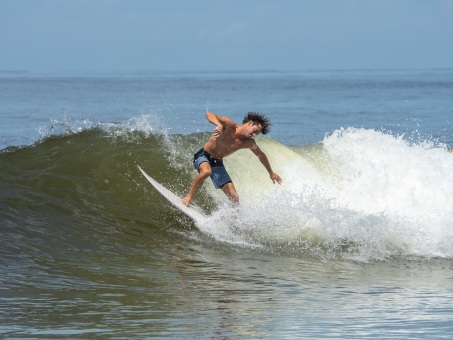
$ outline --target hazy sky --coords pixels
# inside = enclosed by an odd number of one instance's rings
[[[150,70],[190,71],[199,70],[284,70],[374,68],[453,68],[453,0],[0,0],[0,70],[59,71],[111,71]]]

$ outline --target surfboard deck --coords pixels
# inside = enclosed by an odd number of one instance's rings
[[[197,208],[192,205],[190,206],[186,206],[181,203],[182,198],[179,197],[168,189],[156,181],[150,176],[139,166],[138,167],[139,169],[144,176],[153,187],[176,208],[196,222],[201,222],[206,220],[207,216],[204,214]]]

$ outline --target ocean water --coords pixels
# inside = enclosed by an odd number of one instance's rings
[[[261,72],[46,74],[19,72],[0,72],[0,338],[171,338],[450,339],[453,332],[453,104],[453,69],[429,70],[389,70]],[[136,165],[181,196],[186,193],[196,173],[191,164],[192,154],[201,147],[214,127],[205,120],[206,109],[239,121],[247,111],[263,112],[274,122],[269,136],[258,136],[257,141],[284,182],[275,186],[255,156],[246,149],[224,159],[242,200],[239,210],[232,209],[226,198],[207,181],[193,201],[210,216],[205,222],[196,224],[173,208],[146,182]]]

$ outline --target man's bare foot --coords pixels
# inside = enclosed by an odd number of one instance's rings
[[[185,197],[185,198],[181,200],[181,202],[183,205],[188,206],[190,204],[190,200],[192,200],[188,197]]]

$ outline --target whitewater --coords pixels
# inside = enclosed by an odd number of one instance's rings
[[[248,151],[241,151],[225,160],[241,195],[241,205],[239,213],[234,211],[222,194],[207,185],[206,192],[219,207],[210,220],[199,227],[221,238],[225,238],[225,225],[230,226],[232,234],[239,228],[248,235],[242,240],[305,252],[318,251],[316,245],[325,244],[325,250],[334,255],[340,250],[347,250],[345,256],[362,260],[390,258],[396,256],[449,257],[453,256],[452,172],[453,158],[446,145],[435,145],[431,142],[416,144],[405,141],[402,136],[393,136],[383,132],[367,129],[348,128],[335,131],[318,144],[289,148],[269,138],[260,138],[258,142],[263,151],[272,158],[275,170],[286,180],[281,187],[269,181],[258,160],[253,158]],[[237,238],[232,237],[232,242],[240,242]]]

